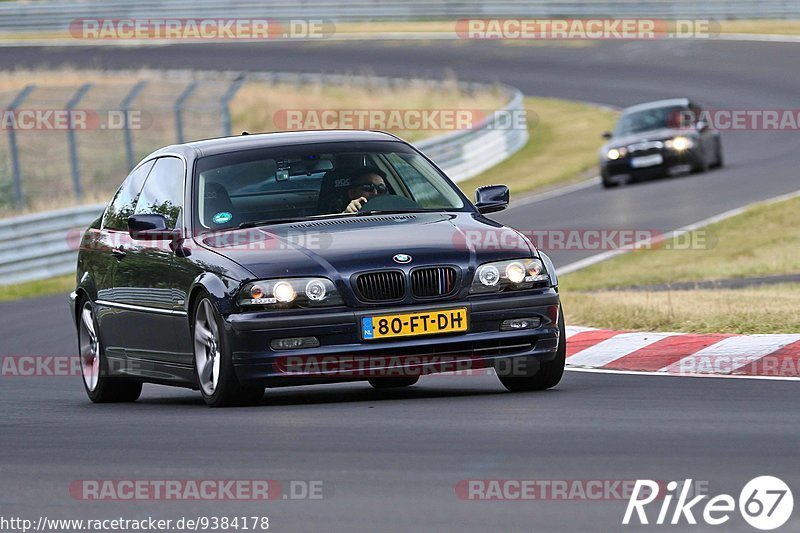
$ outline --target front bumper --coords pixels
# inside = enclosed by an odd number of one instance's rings
[[[601,167],[603,176],[607,181],[618,182],[625,182],[683,174],[690,172],[694,165],[698,156],[695,149],[690,149],[680,152],[663,149],[630,155],[616,160],[602,160]],[[631,164],[632,157],[645,157],[660,154],[663,160],[661,164],[639,168],[634,168]]]
[[[233,314],[225,318],[225,327],[237,378],[244,384],[290,384],[346,381],[394,374],[396,370],[407,371],[409,375],[483,368],[499,365],[512,359],[523,358],[537,363],[551,360],[555,357],[559,340],[558,317],[559,295],[553,288],[521,293],[475,297],[460,302],[362,309],[299,310],[291,312],[253,312]],[[361,318],[366,316],[446,309],[466,306],[469,316],[469,331],[462,333],[451,333],[366,341],[361,338]],[[310,336],[318,338],[321,345],[315,349],[273,350],[269,345],[274,339]],[[535,329],[512,331],[500,331],[500,323],[506,319],[540,317],[541,325]]]

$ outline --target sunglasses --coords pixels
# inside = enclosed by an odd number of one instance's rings
[[[384,194],[387,192],[387,188],[385,184],[366,183],[355,186],[361,188],[365,192],[369,193],[376,192],[379,194]]]

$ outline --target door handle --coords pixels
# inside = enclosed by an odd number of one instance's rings
[[[116,248],[112,249],[111,253],[118,261],[123,259],[126,255],[126,253],[125,248],[121,245]]]

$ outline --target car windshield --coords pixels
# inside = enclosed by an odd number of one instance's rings
[[[333,216],[353,216],[385,212],[446,211],[467,209],[463,198],[451,183],[433,166],[411,147],[399,142],[337,142],[332,143],[264,148],[209,156],[198,159],[195,170],[196,226],[200,233],[234,227],[244,227]]]
[[[665,128],[675,128],[680,126],[682,119],[688,111],[687,107],[679,106],[667,106],[626,113],[621,116],[614,132],[614,136],[622,136],[634,134],[641,132]]]

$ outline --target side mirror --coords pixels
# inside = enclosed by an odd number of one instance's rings
[[[602,133],[602,138],[607,139],[611,139],[612,137],[612,133],[608,131],[606,131]]]
[[[475,196],[476,200],[475,205],[479,212],[485,214],[504,210],[509,204],[510,193],[508,187],[504,185],[490,185],[476,188]]]
[[[698,131],[703,132],[708,130],[710,125],[706,122],[701,120],[696,123],[696,127]]]
[[[131,238],[137,240],[172,240],[176,234],[176,230],[172,230],[168,229],[165,217],[159,214],[140,214],[128,217],[128,227]]]

